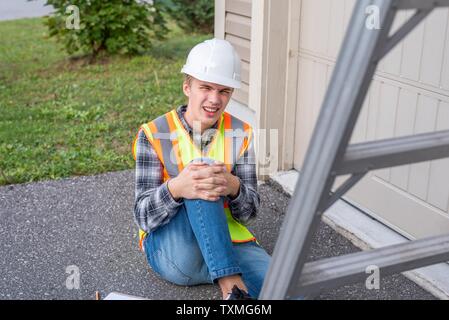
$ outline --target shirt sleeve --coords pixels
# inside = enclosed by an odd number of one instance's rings
[[[163,225],[167,224],[176,213],[182,204],[182,200],[176,201],[172,196],[167,188],[167,184],[163,182],[163,166],[151,144],[148,140],[143,130],[140,130],[137,140],[136,145],[135,196],[134,211],[134,219],[139,228],[148,233]]]
[[[260,197],[257,190],[257,179],[255,157],[255,155],[252,138],[249,147],[235,165],[232,173],[240,179],[240,189],[236,198],[232,199],[228,197],[228,201],[232,216],[238,221],[243,224],[247,223],[252,219],[256,217],[260,203]]]

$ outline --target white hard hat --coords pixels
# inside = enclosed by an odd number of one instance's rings
[[[234,88],[241,88],[241,74],[240,76],[241,64],[240,59],[237,53],[233,47],[228,41],[214,38],[201,43],[192,48],[187,58],[186,64],[182,68],[181,72],[190,75],[195,78],[200,80]]]

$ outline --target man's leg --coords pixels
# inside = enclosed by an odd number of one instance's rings
[[[218,283],[221,289],[224,298],[230,293],[235,285],[241,289],[248,291],[247,287],[241,277],[242,271],[238,264],[230,235],[226,217],[223,207],[223,198],[215,202],[200,200],[188,200],[184,199],[184,202],[192,229],[196,237],[204,259],[208,267],[209,273],[214,282]]]
[[[208,267],[211,276],[213,280],[227,276],[239,274],[242,272],[235,257],[232,243],[225,214],[223,208],[223,199],[214,202],[201,200],[190,200],[184,199],[184,203],[189,221],[196,238],[204,259]]]
[[[190,200],[184,199],[184,204],[170,222],[151,233],[145,240],[145,247],[148,260],[153,269],[165,279],[178,284],[185,285],[218,282],[224,295],[229,291],[235,283],[239,288],[247,290],[240,276],[242,272],[235,257],[234,249],[232,244],[226,219],[223,208],[222,200],[214,202],[199,200]]]
[[[153,270],[166,280],[179,285],[193,285],[203,283],[213,283],[194,234],[190,225],[185,207],[182,205],[176,215],[171,219],[169,223],[158,228],[147,236],[144,243],[145,251],[148,261]]]
[[[268,269],[271,257],[264,249],[255,242],[251,242],[234,244],[234,251],[239,263],[239,265],[242,270],[242,278],[248,289],[250,295],[255,298],[258,297],[262,288],[263,282]]]

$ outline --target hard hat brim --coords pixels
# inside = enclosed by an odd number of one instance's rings
[[[221,77],[217,75],[207,74],[208,73],[203,73],[193,70],[187,66],[186,65],[182,68],[181,72],[189,75],[199,80],[213,83],[237,89],[241,88],[241,81],[237,80],[230,79],[225,77]]]

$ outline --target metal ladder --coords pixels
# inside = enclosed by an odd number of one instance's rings
[[[449,157],[449,131],[443,131],[398,138],[348,145],[367,92],[379,61],[436,8],[449,6],[449,0],[358,0],[355,8],[314,130],[301,173],[288,207],[275,248],[270,266],[259,299],[291,299],[315,295],[324,289],[328,290],[346,284],[362,281],[366,279],[366,268],[371,265],[377,266],[382,275],[397,273],[449,260],[449,235],[440,236],[406,242],[402,244],[305,263],[314,233],[317,229],[323,212],[327,209],[371,170]],[[371,30],[365,26],[367,6],[378,6],[380,17],[380,29]],[[416,9],[416,13],[393,34],[389,33],[398,10]],[[352,175],[335,192],[331,192],[335,177],[348,174]]]

